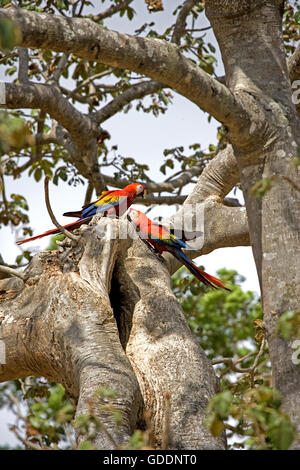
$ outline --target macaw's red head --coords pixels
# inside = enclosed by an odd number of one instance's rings
[[[127,216],[128,220],[133,223],[137,226],[144,222],[148,223],[148,219],[146,215],[142,212],[136,209],[132,208],[130,208]]]
[[[145,198],[147,194],[146,190],[146,186],[142,184],[138,183],[132,183],[124,188],[124,192],[125,191],[135,196],[133,197],[141,196],[144,198]]]

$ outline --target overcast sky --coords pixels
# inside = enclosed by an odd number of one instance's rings
[[[162,163],[164,149],[182,145],[186,147],[198,141],[204,151],[210,143],[215,143],[217,123],[213,119],[209,125],[207,119],[207,114],[202,112],[197,106],[178,94],[172,92],[174,96],[174,100],[167,113],[156,118],[152,115],[132,110],[128,114],[120,113],[104,123],[104,128],[108,130],[111,135],[109,146],[117,144],[119,153],[124,156],[132,157],[139,162],[148,164],[150,168],[149,176],[157,181],[162,181],[165,177],[159,172],[159,168]],[[243,288],[260,292],[251,247],[236,247],[216,250],[212,253],[195,260],[205,266],[207,272],[214,275],[217,270],[224,267],[236,270],[247,279]],[[45,207],[42,182],[37,184],[32,178],[23,177],[18,180],[6,180],[7,197],[12,193],[24,194],[29,204],[30,210],[29,214],[31,226],[34,230],[34,235],[53,227]],[[172,10],[149,15],[143,0],[135,1],[133,5],[138,14],[137,19],[132,22],[117,17],[106,22],[107,27],[124,32],[131,33],[145,22],[156,21],[157,28],[160,32],[175,21],[171,13],[181,1],[175,0],[164,2],[165,8],[172,4]],[[82,186],[73,187],[61,183],[58,187],[50,184],[50,196],[52,207],[60,223],[67,223],[71,220],[59,216],[64,212],[78,209],[82,206],[86,188]],[[13,263],[17,255],[21,253],[21,249],[15,244],[16,234],[10,227],[1,227],[0,232],[0,251],[4,257],[6,262]],[[16,442],[14,436],[7,431],[7,422],[13,423],[13,417],[2,410],[0,414],[0,445]],[[151,218],[160,215],[168,217],[175,211],[175,207],[162,206],[151,211]],[[35,248],[36,252],[45,248],[49,242],[48,238],[27,244],[29,249]],[[217,71],[218,75],[223,75],[223,70],[219,53]],[[212,31],[207,31],[207,38],[217,47]],[[0,70],[0,80],[8,80],[4,75],[2,66]],[[202,27],[208,25],[207,21],[204,17]],[[239,199],[243,200],[240,192]]]

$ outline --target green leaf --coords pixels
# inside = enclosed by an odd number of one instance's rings
[[[251,191],[256,197],[261,198],[272,188],[274,182],[273,181],[271,178],[263,178],[255,183],[251,189]]]
[[[230,411],[230,407],[232,402],[233,397],[231,392],[229,391],[224,391],[214,396],[211,401],[209,405],[209,410],[212,409],[215,414],[220,418],[225,420],[228,416]]]
[[[167,166],[172,169],[174,169],[174,164],[172,160],[171,159],[167,159],[166,164],[165,162],[166,166]]]
[[[86,440],[85,440],[81,442],[79,446],[78,450],[93,450],[94,448],[91,442],[92,441]]]
[[[300,10],[299,10],[295,13],[294,18],[297,23],[299,23],[300,21]]]
[[[291,422],[287,416],[274,414],[271,418],[267,434],[273,445],[277,450],[287,450],[290,446],[296,436],[296,431],[295,427]]]
[[[224,428],[224,424],[223,421],[218,418],[219,417],[214,416],[211,422],[209,427],[212,434],[212,435],[216,437],[220,435]]]
[[[39,182],[41,180],[42,176],[42,170],[39,166],[34,172],[34,177],[37,182]]]
[[[40,418],[36,416],[30,416],[29,419],[30,424],[35,428],[38,429],[40,429],[43,423],[43,420]]]
[[[60,409],[59,409],[55,415],[55,419],[57,423],[61,423],[70,422],[73,418],[75,410],[74,406],[70,403],[68,403],[65,405]]]
[[[61,406],[63,398],[65,394],[65,390],[63,386],[60,384],[56,384],[56,385],[50,388],[50,395],[48,399],[48,403],[49,407],[53,409],[57,409]]]
[[[281,336],[285,339],[300,337],[300,312],[288,311],[281,315],[278,321],[276,330],[277,334],[281,334]]]

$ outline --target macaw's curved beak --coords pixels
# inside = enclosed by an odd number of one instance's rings
[[[141,196],[145,199],[147,196],[147,190],[145,189],[141,194]]]

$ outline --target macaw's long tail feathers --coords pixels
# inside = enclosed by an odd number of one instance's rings
[[[196,278],[200,280],[207,285],[211,286],[211,287],[215,288],[217,287],[222,288],[230,292],[231,290],[225,286],[221,280],[203,271],[191,262],[191,266],[195,272],[193,272]],[[191,272],[192,272],[191,268],[189,268]]]
[[[23,240],[17,241],[18,246],[19,245],[38,239],[42,238],[49,235],[53,235],[61,233],[62,232],[58,229],[51,229],[39,235],[28,238]],[[78,228],[83,224],[88,223],[91,219],[93,217],[88,217],[77,221],[63,226],[63,228],[68,229],[66,230],[72,231],[77,228]]]
[[[228,291],[232,291],[230,289],[225,286],[221,280],[207,273],[199,268],[190,260],[185,256],[183,252],[179,252],[181,253],[176,253],[176,257],[182,261],[187,268],[195,277],[206,285],[211,286],[209,287],[218,288],[216,287],[222,288]]]

